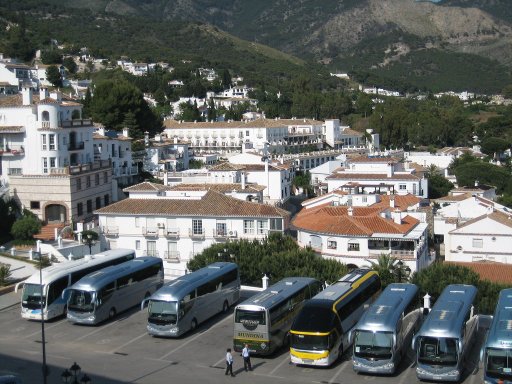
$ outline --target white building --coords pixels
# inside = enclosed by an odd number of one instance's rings
[[[155,135],[154,139],[150,139],[147,133],[145,135],[145,154],[143,162],[143,169],[155,175],[159,175],[163,172],[180,172],[189,168],[189,142],[178,140],[177,138],[169,139],[164,135],[160,134]]]
[[[216,243],[224,243],[233,239],[255,239],[262,240],[272,231],[283,232],[289,227],[289,213],[281,209],[268,205],[244,201],[213,191],[173,191],[164,186],[147,183],[143,183],[126,189],[129,194],[129,198],[100,209],[95,212],[98,216],[104,245],[108,248],[126,247],[135,249],[137,256],[148,255],[160,257],[164,260],[165,274],[167,278],[177,277],[186,273],[188,261],[209,246]]]
[[[307,119],[258,119],[256,120],[217,122],[184,122],[173,120],[164,120],[165,133],[171,138],[176,137],[181,140],[190,141],[190,149],[197,151],[204,151],[225,153],[230,152],[241,152],[244,145],[251,144],[256,147],[262,148],[266,145],[269,154],[283,154],[287,149],[292,152],[299,152],[307,148],[322,149],[325,143],[328,148],[337,149],[351,147],[363,147],[363,135],[348,128],[340,126],[339,120],[329,120],[325,122]]]
[[[359,157],[347,159],[347,165],[336,170],[324,180],[326,180],[329,192],[342,188],[358,188],[361,193],[385,193],[389,191],[393,194],[410,194],[421,197],[427,198],[428,190],[428,180],[417,176],[414,169],[406,169],[402,163],[397,158],[376,156],[372,157],[366,156],[359,156]]]
[[[65,223],[93,220],[93,210],[109,204],[112,200],[112,168],[111,159],[95,161],[93,136],[95,128],[90,120],[81,119],[82,105],[73,101],[64,99],[58,91],[50,93],[43,87],[38,95],[33,95],[31,87],[24,87],[21,94],[0,99],[0,138],[1,180],[3,184],[9,187],[10,194],[21,206],[30,210],[46,223]]]
[[[297,230],[298,244],[303,247],[309,246],[324,258],[334,259],[346,264],[356,267],[369,266],[369,261],[375,261],[381,254],[388,254],[400,260],[413,271],[417,271],[429,265],[433,261],[428,254],[426,213],[416,211],[421,199],[411,195],[381,195],[377,194],[365,195],[337,191],[303,202],[303,208],[292,221]]]

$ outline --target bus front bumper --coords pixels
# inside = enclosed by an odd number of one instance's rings
[[[149,323],[147,325],[147,330],[150,335],[158,336],[163,337],[178,337],[181,333],[179,327],[175,325],[168,325],[162,326]]]
[[[416,372],[418,379],[423,380],[439,381],[443,381],[458,382],[460,379],[460,371],[457,369],[450,369],[450,367],[438,368],[433,368],[428,371],[420,367],[416,367]]]
[[[388,361],[387,362],[383,361],[370,361],[355,359],[353,359],[353,370],[357,372],[365,373],[386,374],[393,374],[396,368],[394,362]]]
[[[79,315],[68,312],[67,315],[67,319],[71,322],[79,324],[93,325],[96,324],[96,319],[95,315],[89,313],[85,313],[81,315]]]
[[[22,309],[21,314],[22,318],[32,320],[38,320],[40,321],[42,319],[41,314],[41,310],[39,309],[31,309],[23,308],[22,306]],[[43,313],[43,320],[47,320],[50,318],[52,318],[56,316],[52,312],[48,313],[45,310]]]
[[[328,366],[332,363],[329,358],[329,351],[308,352],[299,350],[290,347],[290,357],[293,364],[305,365],[322,366]]]

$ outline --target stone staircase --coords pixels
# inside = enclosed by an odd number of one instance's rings
[[[55,230],[56,228],[59,232],[63,227],[64,229],[64,224],[60,223],[56,223],[58,224],[48,224],[42,227],[39,233],[33,236],[36,239],[46,241],[54,241],[56,240],[55,235]]]

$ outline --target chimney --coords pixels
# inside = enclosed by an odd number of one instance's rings
[[[102,136],[105,136],[105,128],[102,126],[101,126],[97,128],[97,133]]]
[[[161,142],[161,135],[159,134],[155,134],[155,141],[157,142]]]
[[[395,211],[393,213],[393,217],[395,224],[401,224],[402,222],[402,213],[399,209],[395,209]]]
[[[387,177],[389,178],[393,176],[394,172],[394,167],[393,163],[389,163],[387,167]]]
[[[55,100],[60,102],[61,100],[61,92],[57,90],[58,91],[53,91],[50,93],[50,97]]]
[[[245,190],[246,187],[245,172],[241,172],[241,186],[242,190]]]
[[[353,207],[351,206],[349,206],[347,210],[349,216],[353,216]]]
[[[166,187],[168,184],[168,172],[166,171],[164,171],[163,182],[163,183]]]
[[[178,144],[178,138],[176,137],[174,137],[174,141],[173,139],[174,144]]]
[[[45,87],[41,87],[40,90],[40,96],[39,94],[40,100],[43,100],[49,97],[49,93],[47,88]]]
[[[476,187],[480,186],[479,185],[479,181],[477,180],[475,180],[474,185]]]
[[[128,127],[124,127],[122,131],[123,137],[127,137],[125,138],[129,137],[129,129]]]
[[[23,85],[22,90],[22,101],[24,106],[31,105],[33,101],[32,98],[32,88],[28,85]]]
[[[391,208],[395,208],[395,201],[394,196],[391,196],[390,199],[390,206]]]
[[[149,141],[149,132],[145,131],[144,134],[144,138],[145,146],[149,146],[150,142]]]

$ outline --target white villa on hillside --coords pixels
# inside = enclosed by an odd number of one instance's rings
[[[417,175],[415,169],[405,169],[404,163],[393,157],[369,156],[361,156],[353,158],[348,158],[345,166],[335,170],[331,175],[325,178],[329,193],[342,187],[359,187],[362,193],[386,193],[406,195],[407,194],[427,198],[428,190],[428,180]]]
[[[232,239],[264,239],[271,231],[284,232],[289,227],[289,213],[279,208],[268,205],[245,201],[213,190],[201,190],[192,188],[187,191],[150,183],[143,183],[125,189],[129,194],[129,198],[100,209],[95,212],[99,217],[103,246],[112,249],[123,247],[135,249],[137,256],[149,255],[163,258],[166,278],[172,278],[186,274],[187,262],[202,250],[215,243],[224,243]]]
[[[369,266],[369,260],[375,261],[381,254],[388,254],[400,260],[413,271],[417,271],[427,266],[432,262],[428,250],[428,233],[425,213],[417,211],[421,199],[410,194],[402,195],[361,194],[356,191],[339,190],[304,202],[303,208],[292,221],[297,230],[298,244],[303,247],[308,246],[324,258],[334,259],[354,267]]]

